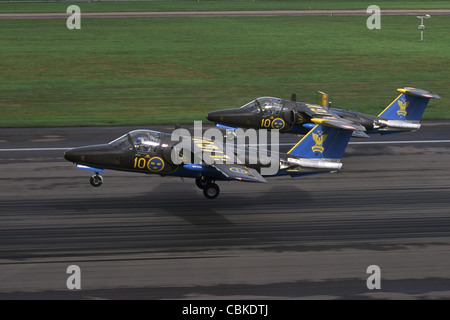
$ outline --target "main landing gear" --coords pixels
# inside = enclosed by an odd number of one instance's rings
[[[210,178],[208,178],[203,176],[201,177],[196,179],[196,183],[197,187],[203,190],[203,193],[205,197],[209,199],[213,199],[217,197],[219,195],[220,191],[218,185],[214,183],[215,181]]]
[[[90,180],[90,184],[94,187],[98,187],[102,185],[103,181],[103,177],[97,173],[91,177]]]

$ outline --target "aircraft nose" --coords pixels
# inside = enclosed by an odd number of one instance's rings
[[[69,161],[75,163],[79,164],[94,165],[103,165],[110,160],[115,157],[111,155],[115,152],[107,143],[102,145],[95,145],[83,147],[74,148],[67,150],[64,154],[64,158]]]
[[[240,108],[234,108],[232,109],[228,109],[213,111],[207,114],[207,119],[212,122],[219,123],[223,123],[232,124],[239,123],[248,115],[245,111]]]
[[[75,163],[79,162],[81,158],[81,156],[79,152],[78,152],[76,148],[74,148],[67,150],[64,154],[64,158],[68,161]]]

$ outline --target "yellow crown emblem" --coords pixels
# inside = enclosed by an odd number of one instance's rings
[[[405,99],[401,100],[399,100],[398,103],[400,109],[397,112],[398,115],[401,115],[406,116],[407,114],[406,108],[408,107],[409,103],[408,101],[407,103]]]
[[[320,131],[319,130],[317,134],[313,133],[313,140],[314,140],[316,144],[312,147],[312,149],[314,152],[318,152],[323,153],[324,150],[323,143],[326,139],[327,135],[323,135],[322,133],[324,132]]]

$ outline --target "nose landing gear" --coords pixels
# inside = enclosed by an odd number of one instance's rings
[[[90,180],[90,184],[94,187],[98,187],[102,185],[103,181],[103,177],[97,173],[91,177]]]
[[[235,131],[227,129],[226,132],[226,136],[225,134],[226,140],[231,141],[233,141],[237,136],[235,132]]]

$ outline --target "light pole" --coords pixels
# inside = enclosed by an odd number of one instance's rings
[[[431,17],[429,14],[427,14],[423,16],[417,16],[418,19],[421,19],[421,23],[418,27],[418,28],[421,32],[421,37],[420,41],[423,41],[423,36],[425,27],[424,24],[424,19],[427,19]]]

